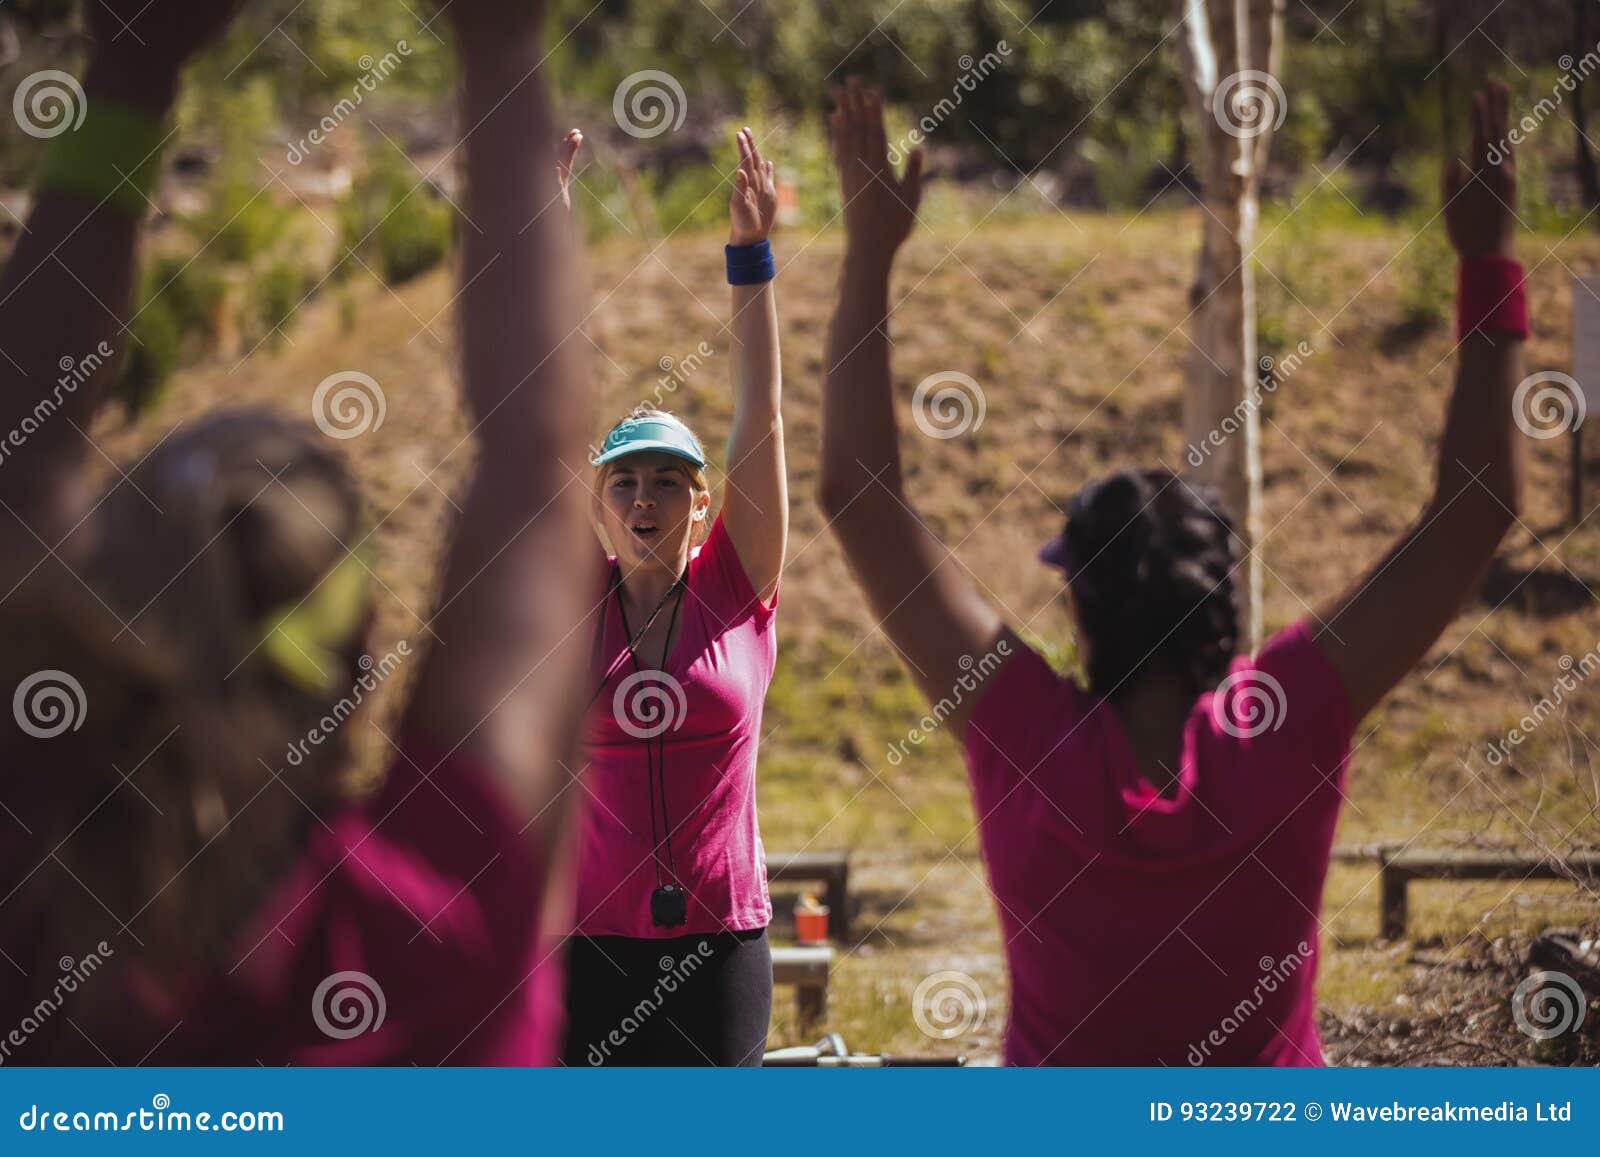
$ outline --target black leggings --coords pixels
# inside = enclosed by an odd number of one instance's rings
[[[563,1063],[570,1066],[760,1066],[770,1023],[772,992],[771,954],[765,928],[750,931],[692,935],[666,939],[573,936],[568,942],[567,1034]]]

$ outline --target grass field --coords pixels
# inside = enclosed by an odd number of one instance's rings
[[[936,735],[894,766],[886,755],[925,711],[866,612],[814,503],[823,350],[842,238],[827,233],[778,239],[793,523],[780,615],[781,660],[768,702],[760,768],[761,823],[768,848],[850,849],[860,910],[836,971],[830,1024],[858,1048],[996,1056],[1007,1002],[1001,947],[957,747]],[[960,369],[982,384],[988,412],[976,431],[947,441],[905,433],[907,486],[967,568],[1016,626],[1071,657],[1070,629],[1054,575],[1032,561],[1038,543],[1058,531],[1066,498],[1084,481],[1120,465],[1183,465],[1180,407],[1197,213],[1160,211],[1133,218],[1038,211],[999,215],[975,230],[956,217],[912,240],[895,283],[895,375],[902,400],[929,373]],[[1419,846],[1549,848],[1600,845],[1593,736],[1600,735],[1600,702],[1580,693],[1495,768],[1484,754],[1599,636],[1600,535],[1564,526],[1567,440],[1530,441],[1528,501],[1484,591],[1405,685],[1358,728],[1341,841],[1417,840]],[[1448,325],[1407,324],[1437,255],[1401,226],[1317,227],[1291,217],[1266,226],[1263,331],[1271,345],[1316,349],[1268,400],[1264,414],[1266,621],[1277,628],[1335,595],[1412,519],[1425,497],[1453,366]],[[345,444],[372,500],[384,591],[376,654],[417,631],[427,609],[440,537],[470,459],[455,389],[450,277],[442,272],[391,291],[360,272],[346,287],[305,304],[279,341],[241,362],[209,362],[184,371],[160,413],[137,429],[105,428],[102,444],[119,457],[134,456],[172,422],[221,403],[263,402],[309,418],[312,390],[331,372],[359,369],[380,381],[388,404],[383,426]],[[1379,941],[1374,871],[1336,866],[1325,894],[1320,999],[1331,1056],[1352,1061],[1533,1059],[1507,1008],[1527,939],[1550,925],[1600,925],[1595,897],[1563,884],[1428,885],[1414,888],[1411,942]],[[703,341],[716,352],[660,398],[719,445],[731,414],[720,237],[704,233],[659,243],[619,238],[592,253],[594,378],[603,416],[657,395],[665,357],[680,363]],[[1526,239],[1537,332],[1529,368],[1567,367],[1571,272],[1600,271],[1600,238]],[[911,997],[921,979],[941,969],[968,973],[987,998],[983,1022],[952,1041],[931,1041],[914,1023]],[[773,1042],[798,1043],[792,1000],[778,993]],[[366,722],[358,739],[371,769],[384,745]]]

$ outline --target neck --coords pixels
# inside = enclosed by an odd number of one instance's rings
[[[646,619],[664,600],[681,573],[668,570],[656,565],[637,565],[630,569],[625,568],[622,577],[622,593],[630,620],[635,630],[641,629]]]
[[[1182,755],[1183,731],[1195,698],[1186,679],[1168,663],[1156,661],[1149,670],[1135,679],[1112,699],[1111,703],[1121,721],[1142,774],[1161,795],[1169,798],[1175,794]]]

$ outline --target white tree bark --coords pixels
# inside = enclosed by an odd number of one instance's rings
[[[1182,25],[1179,51],[1192,113],[1192,127],[1204,208],[1202,248],[1192,298],[1190,374],[1184,402],[1184,432],[1190,448],[1188,463],[1194,476],[1212,484],[1220,494],[1248,551],[1242,609],[1252,650],[1261,644],[1263,568],[1255,548],[1262,534],[1258,357],[1253,256],[1259,209],[1259,180],[1273,133],[1285,111],[1279,82],[1284,0],[1177,0]]]

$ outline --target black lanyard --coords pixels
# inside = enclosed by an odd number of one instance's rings
[[[591,670],[598,666],[602,655],[605,613],[603,609],[604,602],[611,599],[613,592],[617,593],[620,607],[621,570],[619,566],[613,570],[606,594],[593,636]],[[601,677],[584,711],[586,715],[600,695],[625,658],[631,658],[637,646],[636,641],[630,636],[624,653],[616,657]],[[687,570],[659,601],[641,629],[640,638],[647,632],[668,600],[679,587],[686,587],[687,575]],[[626,635],[626,617],[624,612],[622,616]]]
[[[658,889],[664,884],[661,849],[665,846],[667,874],[676,882],[677,878],[671,843],[671,829],[666,796],[665,771],[666,727],[658,734],[643,737],[647,759],[653,858]],[[664,671],[687,585],[687,570],[670,586],[636,636],[628,623],[622,589],[620,565],[613,573],[611,587],[614,592],[627,644],[624,655],[631,660],[636,675],[643,672],[636,652],[643,637],[673,594],[679,595],[674,603],[657,669]],[[590,701],[591,707],[620,665],[623,657],[619,656],[606,671]],[[603,613],[596,634],[596,654],[603,647],[604,619]],[[658,835],[657,820],[657,797],[659,791],[661,824]]]

